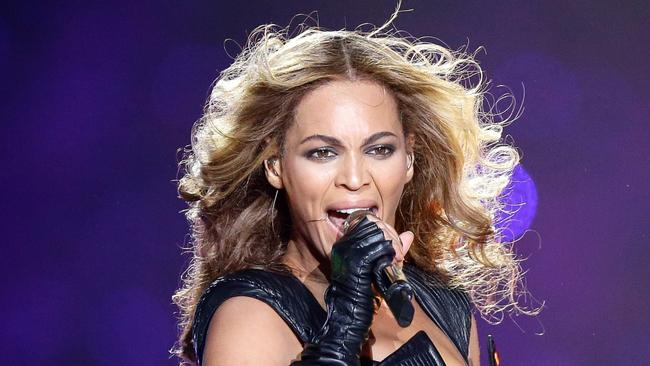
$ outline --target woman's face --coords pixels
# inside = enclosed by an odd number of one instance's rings
[[[332,245],[342,234],[341,226],[351,209],[370,209],[383,221],[394,226],[396,212],[404,186],[412,178],[413,169],[409,161],[407,142],[399,118],[396,101],[392,95],[379,84],[369,81],[351,81],[337,80],[328,83],[307,94],[296,107],[294,123],[286,133],[284,155],[267,173],[270,182],[277,188],[285,188],[293,225],[292,239],[304,242],[322,255],[329,256]]]

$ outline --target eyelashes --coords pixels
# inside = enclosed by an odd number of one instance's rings
[[[336,156],[336,153],[334,149],[329,147],[321,147],[323,148],[319,148],[311,150],[306,153],[306,157],[311,160],[321,161],[324,160],[330,160]]]
[[[387,157],[391,156],[394,152],[395,151],[395,147],[390,145],[378,145],[373,147],[372,147],[370,151],[372,151],[371,155],[374,155],[380,157]]]
[[[327,161],[335,159],[338,155],[338,153],[334,147],[326,146],[328,147],[321,147],[314,149],[310,150],[306,152],[305,157],[310,160],[317,161]],[[383,144],[379,145],[375,145],[371,147],[364,151],[365,154],[371,156],[376,159],[382,160],[392,156],[396,149],[394,145],[388,144]]]

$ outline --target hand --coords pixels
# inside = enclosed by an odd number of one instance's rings
[[[394,260],[395,252],[392,241],[384,239],[384,233],[377,224],[364,217],[333,245],[331,256],[331,283],[325,294],[328,312],[327,320],[313,344],[307,344],[301,355],[301,360],[291,365],[358,365],[361,346],[367,338],[373,315],[373,294],[372,283],[379,263],[390,263]]]
[[[414,240],[414,234],[410,231],[406,231],[398,235],[394,227],[385,222],[373,215],[367,215],[366,217],[372,222],[376,223],[379,228],[384,234],[384,239],[392,241],[393,247],[395,251],[395,256],[393,262],[395,264],[400,268],[402,268],[405,257]]]

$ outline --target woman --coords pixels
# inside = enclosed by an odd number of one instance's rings
[[[497,123],[482,108],[485,89],[480,68],[470,56],[425,42],[414,42],[376,30],[372,32],[305,30],[291,39],[271,26],[262,26],[254,32],[245,49],[215,83],[203,116],[193,129],[192,146],[182,163],[186,173],[179,182],[180,196],[190,204],[186,214],[192,226],[194,256],[175,300],[182,310],[180,339],[177,354],[192,365],[318,365],[399,364],[470,365],[479,365],[478,338],[470,304],[486,318],[519,309],[515,299],[520,273],[518,264],[495,230],[493,219],[500,206],[498,198],[519,158],[513,147],[499,144],[503,122]],[[414,290],[412,323],[401,328],[377,291],[382,275],[378,268],[390,262],[403,269]],[[343,225],[349,213],[364,209],[363,221],[345,233]]]

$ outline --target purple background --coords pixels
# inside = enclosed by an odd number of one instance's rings
[[[293,15],[318,10],[321,25],[332,30],[365,22],[381,24],[393,10],[395,1],[238,1],[234,2],[126,1],[93,5],[80,1],[51,5],[22,2],[2,5],[0,13],[0,156],[2,167],[2,328],[3,361],[8,364],[53,365],[174,365],[167,352],[176,336],[174,308],[170,299],[188,259],[181,255],[187,229],[173,181],[177,175],[177,149],[189,143],[190,126],[198,117],[212,81],[229,62],[223,40],[230,37],[241,44],[256,25],[269,22],[287,26]],[[527,285],[536,298],[547,301],[545,311],[536,319],[518,317],[495,327],[481,323],[482,341],[488,332],[494,334],[505,365],[588,365],[647,364],[650,354],[648,216],[648,84],[648,6],[646,2],[548,2],[406,1],[405,6],[416,11],[400,15],[395,25],[417,36],[434,35],[456,49],[469,41],[470,51],[482,45],[488,50],[477,55],[493,85],[507,84],[521,102],[525,86],[524,115],[506,130],[523,153],[523,165],[535,183],[539,202],[531,229],[517,245],[518,254],[526,257]],[[238,49],[233,41],[225,46],[232,53]]]

